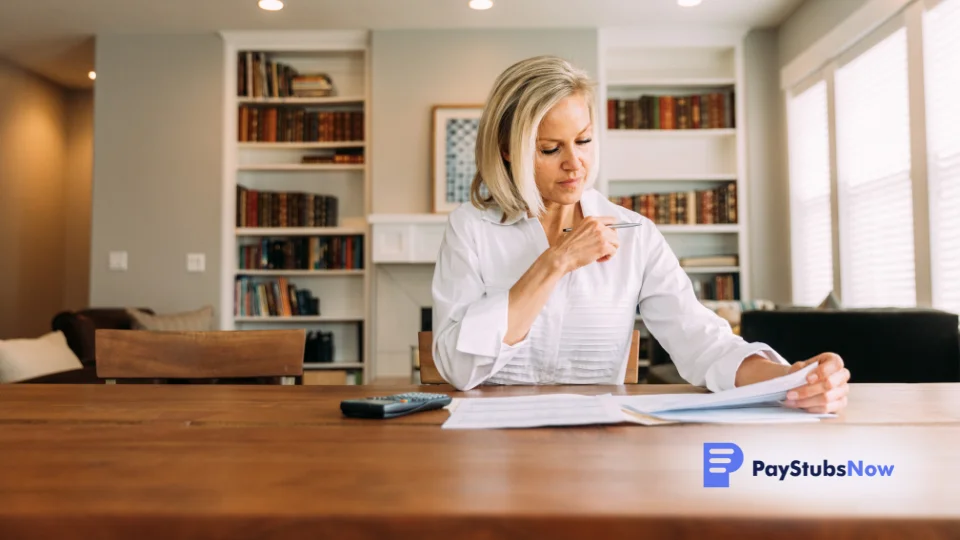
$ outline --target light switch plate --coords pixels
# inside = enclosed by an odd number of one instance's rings
[[[126,251],[111,251],[109,254],[109,269],[115,271],[126,271],[128,268],[128,255]]]
[[[187,268],[188,272],[205,272],[205,254],[201,253],[187,253]]]

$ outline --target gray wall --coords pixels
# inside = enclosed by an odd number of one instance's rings
[[[91,304],[97,306],[148,306],[160,312],[186,311],[208,305],[219,307],[223,105],[223,58],[221,38],[213,34],[196,35],[98,35],[96,51],[96,69],[93,206],[93,225],[90,268]],[[109,271],[108,262],[109,251],[128,251],[128,272]],[[206,273],[186,272],[186,254],[192,252],[206,253]]]
[[[63,192],[63,230],[64,248],[63,281],[63,309],[81,309],[89,304],[89,296],[91,229],[91,203],[93,164],[93,90],[73,90],[65,93],[66,111],[66,147]]]
[[[776,30],[756,30],[749,32],[744,41],[745,83],[745,99],[749,107],[747,118],[748,215],[750,242],[751,291],[754,298],[767,299],[780,303],[791,302],[790,259],[789,186],[786,170],[786,151],[783,100],[779,85],[777,34]]]
[[[496,77],[512,63],[528,57],[543,54],[556,54],[597,76],[597,31],[588,29],[565,29],[561,30],[428,30],[375,31],[373,35],[372,138],[373,186],[372,213],[428,213],[431,209],[429,150],[431,123],[431,107],[436,104],[482,104]]]
[[[597,31],[588,29],[521,30],[495,30],[377,31],[373,33],[372,142],[373,184],[372,213],[428,213],[431,209],[429,150],[432,106],[436,104],[482,104],[496,77],[509,65],[524,58],[541,54],[560,55],[597,77]],[[377,360],[376,377],[409,375],[411,352],[419,326],[419,307],[431,303],[430,285],[433,265],[391,265],[378,267],[376,275],[374,312],[376,318],[373,353]]]
[[[64,250],[63,194],[64,158],[66,146],[65,127],[66,108],[63,93],[59,87],[12,64],[0,60],[0,339],[38,336],[50,330],[50,320],[62,306]]]
[[[784,66],[825,35],[847,17],[871,0],[807,0],[779,27],[779,57],[780,67]]]

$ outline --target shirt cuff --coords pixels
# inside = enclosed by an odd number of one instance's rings
[[[507,329],[509,298],[509,290],[485,294],[480,300],[473,303],[468,307],[460,324],[460,329],[456,347],[459,352],[483,357],[496,358],[503,352],[514,350],[520,347],[527,338],[511,346],[503,342]]]
[[[735,388],[735,382],[737,371],[744,360],[754,354],[758,354],[772,361],[787,366],[791,365],[772,348],[763,343],[755,342],[737,350],[712,366],[706,377],[706,387],[713,392],[718,392]]]

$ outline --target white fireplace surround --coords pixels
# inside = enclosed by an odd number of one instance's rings
[[[409,263],[414,264],[435,264],[448,216],[445,214],[373,214],[367,217],[372,227],[372,263],[379,264]]]

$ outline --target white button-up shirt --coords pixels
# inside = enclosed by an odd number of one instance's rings
[[[653,221],[611,202],[595,189],[587,189],[580,199],[583,216],[613,216],[617,222],[642,222],[641,226],[617,230],[620,247],[609,261],[589,264],[563,276],[523,340],[511,346],[503,342],[507,327],[509,290],[550,245],[538,218],[522,217],[501,222],[502,213],[497,209],[480,210],[466,202],[449,215],[433,279],[433,356],[440,374],[456,388],[466,390],[481,384],[621,384],[625,376],[637,306],[648,329],[670,354],[681,376],[690,383],[717,391],[734,388],[735,375],[743,359],[756,353],[787,366],[788,362],[764,343],[748,343],[732,332],[728,323],[697,300],[690,280]]]

